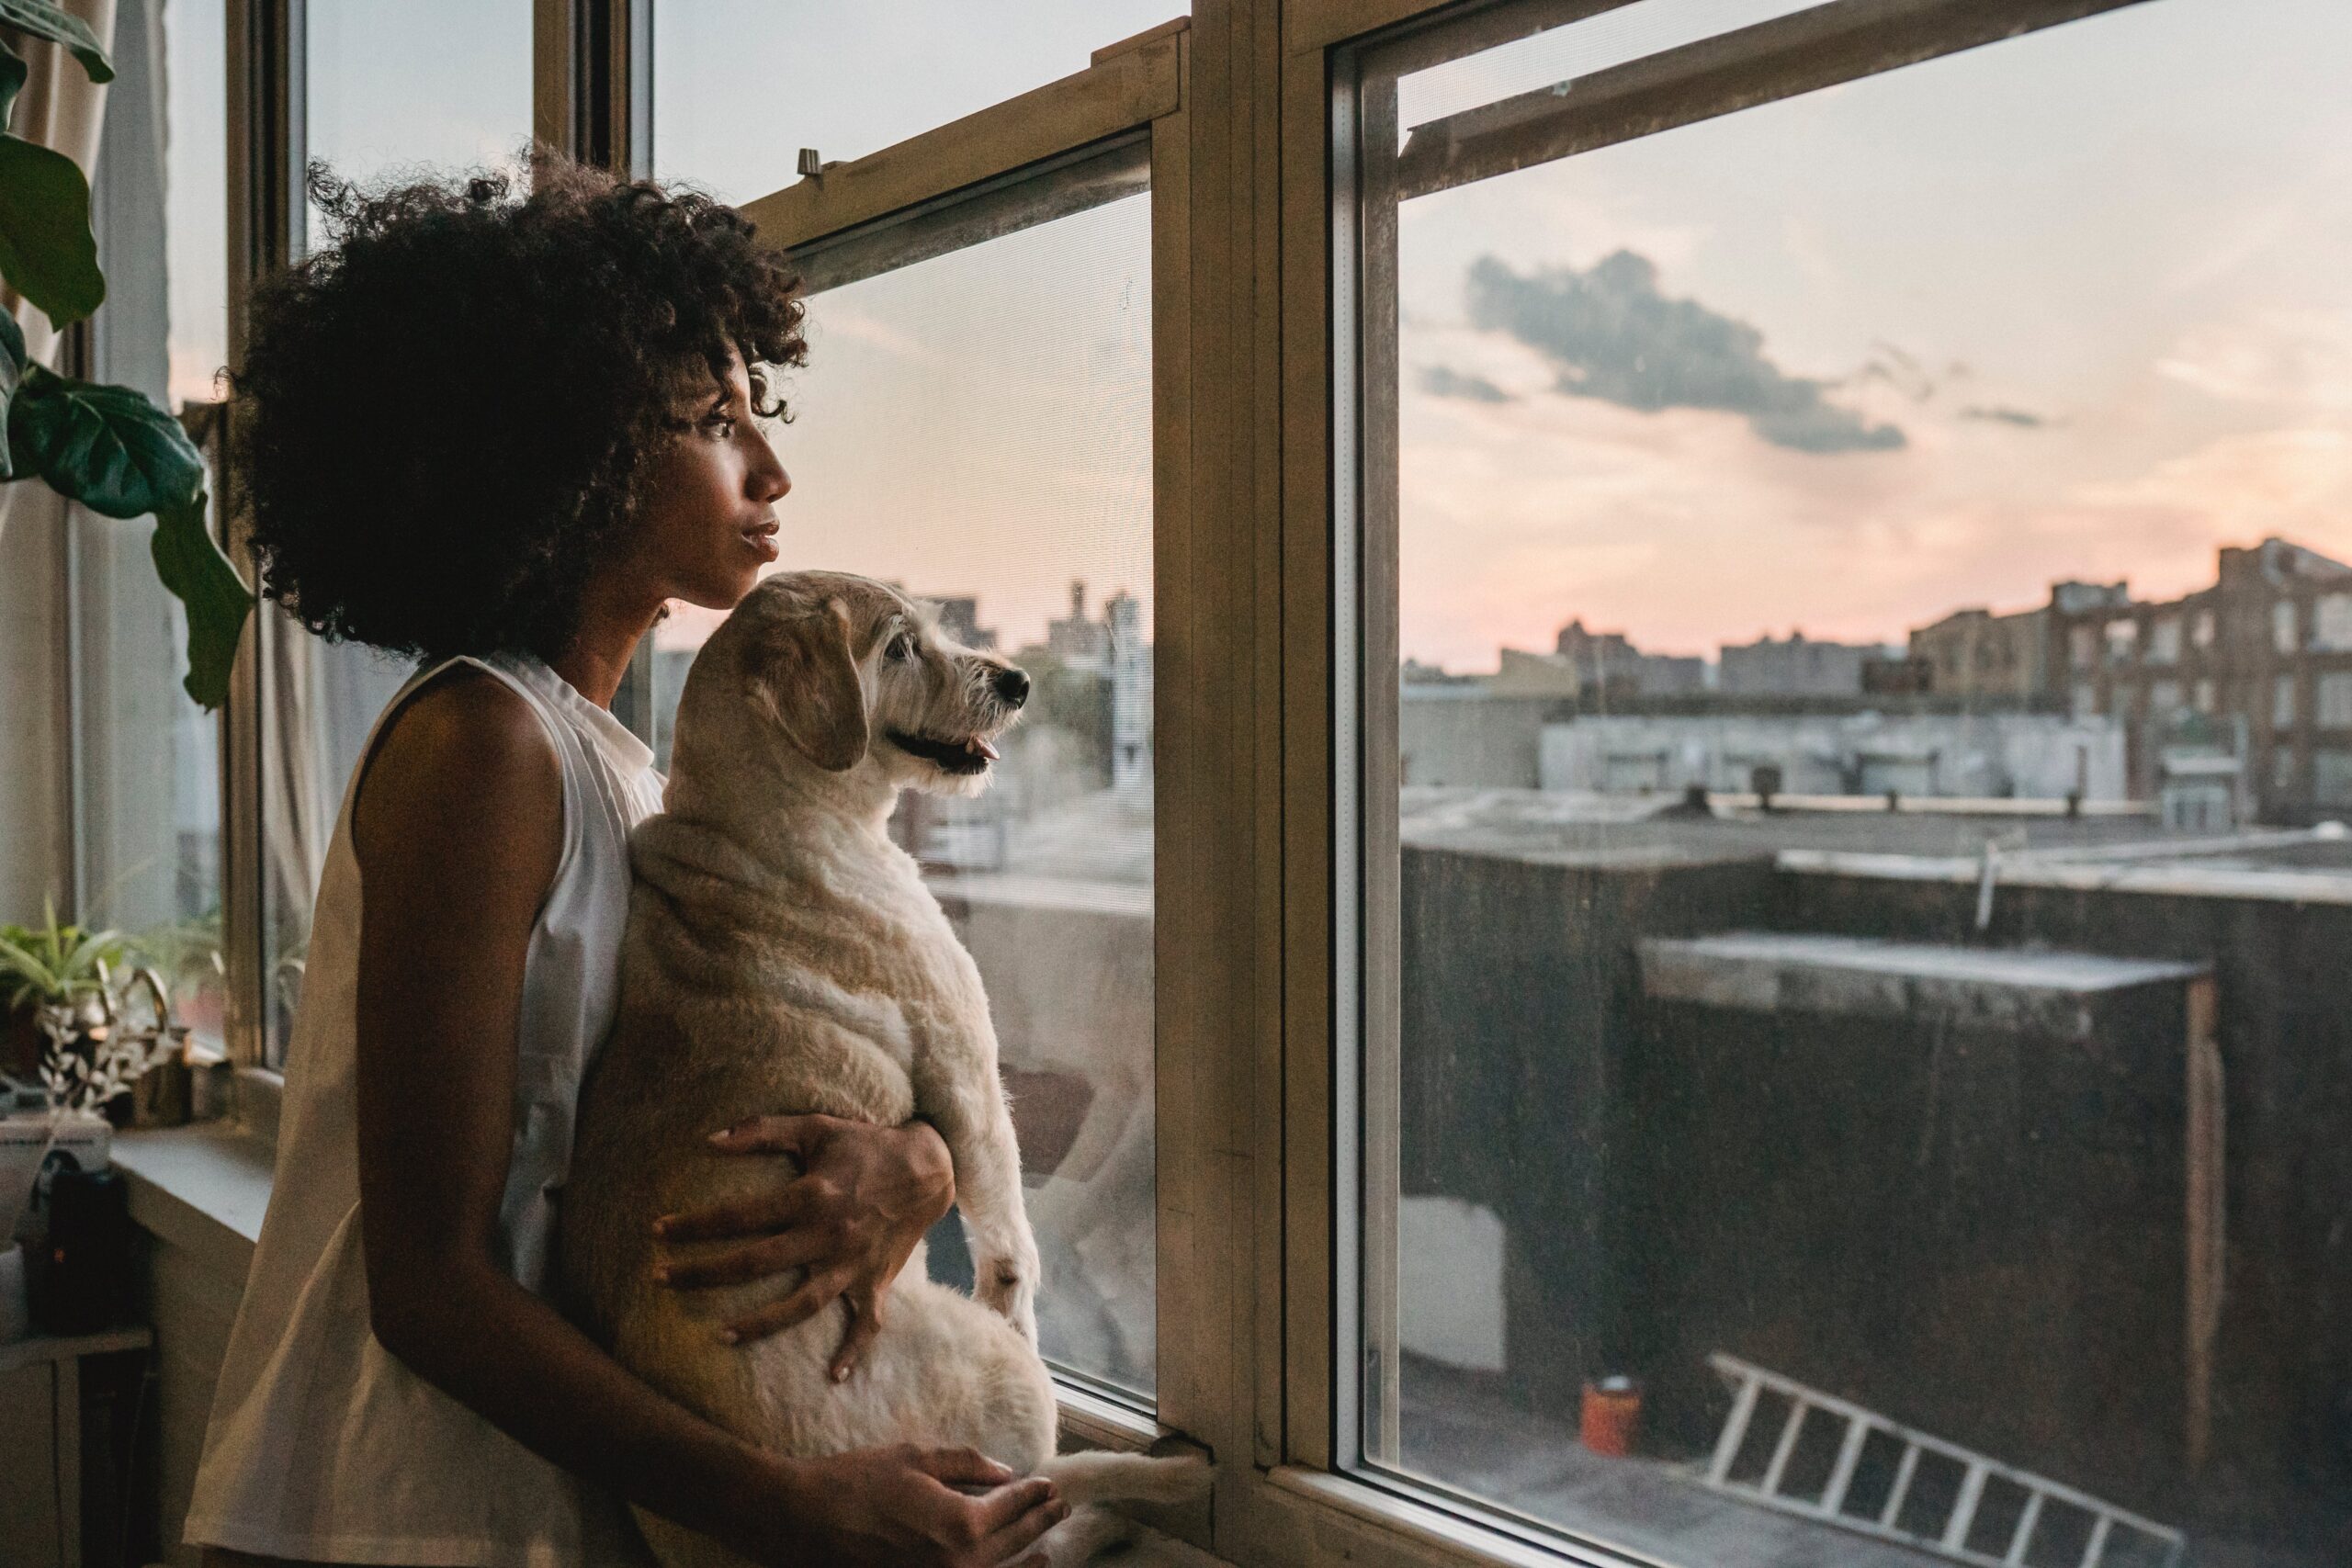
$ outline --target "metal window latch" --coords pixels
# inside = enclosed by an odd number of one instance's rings
[[[802,177],[813,178],[821,175],[822,164],[819,150],[811,147],[803,147],[798,150],[797,164],[797,172]]]

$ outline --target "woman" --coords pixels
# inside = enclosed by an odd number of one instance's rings
[[[1067,1511],[1050,1491],[970,1453],[892,1450],[805,1462],[758,1451],[638,1382],[551,1306],[549,1245],[581,1077],[610,1020],[628,890],[627,830],[660,804],[650,753],[607,710],[633,651],[672,599],[728,609],[777,555],[775,507],[790,484],[754,417],[783,412],[772,377],[805,357],[792,276],[737,213],[705,197],[545,163],[520,200],[495,178],[362,196],[313,174],[335,243],[256,290],[239,392],[240,466],[265,592],[311,631],[422,660],[376,726],[347,789],[317,898],[302,1008],[291,1039],[274,1195],[224,1365],[187,1531],[212,1563],[599,1564],[641,1558],[622,1499],[707,1532],[756,1562],[994,1564],[1014,1558]],[[845,1367],[870,1336],[883,1289],[953,1197],[946,1151],[934,1132],[794,1117],[739,1128],[720,1146],[798,1162],[770,1202],[670,1221],[673,1238],[743,1237],[734,1256],[673,1277],[679,1288],[808,1268],[805,1285],[739,1334],[771,1333],[846,1299]]]

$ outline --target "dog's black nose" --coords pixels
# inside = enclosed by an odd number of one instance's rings
[[[1023,705],[1030,692],[1031,684],[1028,675],[1021,669],[1009,667],[999,671],[994,680],[994,685],[999,696],[1012,707],[1018,708]]]

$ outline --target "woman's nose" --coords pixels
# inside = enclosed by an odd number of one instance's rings
[[[759,456],[747,473],[747,495],[755,502],[765,503],[780,500],[791,490],[791,479],[765,437],[759,437]]]

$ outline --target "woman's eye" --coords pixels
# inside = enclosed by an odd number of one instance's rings
[[[733,416],[729,414],[717,414],[707,417],[704,422],[706,429],[720,438],[732,438],[736,432],[737,423]]]

